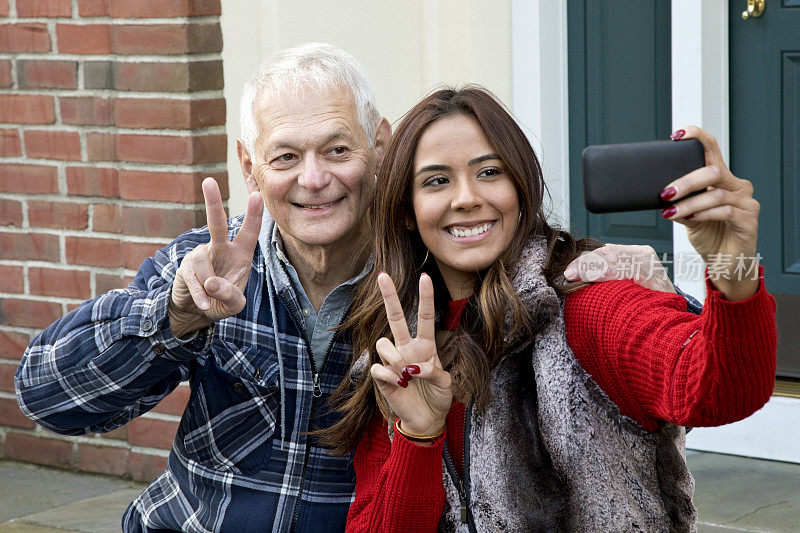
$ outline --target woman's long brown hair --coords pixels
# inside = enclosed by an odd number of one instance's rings
[[[419,139],[428,126],[441,118],[461,114],[473,117],[481,127],[516,189],[521,213],[518,230],[509,246],[487,270],[478,273],[474,297],[470,299],[459,327],[440,350],[440,359],[453,378],[454,396],[461,401],[473,400],[479,410],[489,401],[489,375],[506,349],[504,339],[517,331],[532,333],[531,319],[516,292],[510,278],[525,246],[533,236],[544,236],[548,251],[543,271],[546,280],[561,294],[577,289],[578,285],[564,286],[552,282],[580,252],[598,247],[598,242],[586,239],[577,241],[568,233],[548,226],[543,206],[543,198],[546,190],[540,164],[524,133],[511,116],[489,92],[477,86],[469,86],[459,90],[441,89],[427,96],[406,114],[396,129],[379,172],[370,214],[374,237],[375,265],[372,272],[358,286],[349,319],[339,327],[352,331],[353,363],[366,351],[370,360],[359,376],[344,380],[334,395],[333,402],[342,419],[321,433],[323,442],[335,453],[344,454],[355,448],[378,408],[388,420],[390,411],[371,376],[369,367],[380,360],[373,347],[380,337],[392,337],[377,283],[377,274],[386,271],[394,281],[402,308],[415,314],[419,275],[423,270],[433,278],[437,313],[444,317],[449,296],[434,259],[430,258],[417,230],[407,230],[407,221],[414,220],[411,197],[414,155]],[[511,318],[512,332],[506,326],[507,316]]]

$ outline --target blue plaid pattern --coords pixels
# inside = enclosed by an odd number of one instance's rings
[[[265,250],[257,246],[245,295],[249,304],[240,314],[219,322],[184,342],[174,337],[168,327],[167,313],[172,280],[183,256],[210,238],[207,229],[191,230],[144,262],[129,288],[112,291],[87,302],[43,331],[28,348],[14,378],[21,410],[44,427],[68,435],[111,431],[152,408],[183,380],[190,380],[191,394],[168,460],[168,468],[130,505],[123,518],[123,530],[131,532],[180,531],[343,531],[356,480],[348,457],[333,457],[305,432],[332,424],[336,416],[329,411],[327,401],[345,375],[351,348],[345,333],[337,332],[319,374],[320,397],[314,397],[314,368],[294,293],[289,287],[279,288],[273,302],[268,296]],[[275,336],[283,354],[284,383],[280,384]],[[243,217],[229,220],[231,239],[239,230]],[[280,421],[281,387],[284,391],[286,420]],[[281,439],[281,421],[286,429],[285,441]],[[271,308],[276,310],[277,324],[273,324]]]

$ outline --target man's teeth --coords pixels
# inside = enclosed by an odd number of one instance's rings
[[[492,227],[493,223],[485,223],[481,225],[469,228],[463,227],[452,227],[448,228],[448,232],[453,236],[462,237],[475,236],[483,233]]]
[[[302,207],[312,209],[323,209],[332,205],[337,202],[335,201],[327,204],[321,205],[302,205]]]

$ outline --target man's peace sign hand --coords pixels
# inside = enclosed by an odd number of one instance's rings
[[[445,425],[445,419],[452,401],[452,382],[450,374],[444,371],[438,356],[435,338],[435,318],[433,285],[430,277],[425,274],[421,276],[419,284],[418,329],[416,338],[411,337],[395,287],[388,274],[382,272],[378,277],[378,282],[383,298],[389,324],[395,343],[384,337],[377,341],[376,348],[382,363],[371,366],[371,373],[380,391],[401,421],[401,427],[407,433],[415,435],[427,435],[439,433]]]
[[[259,193],[251,193],[243,223],[233,242],[228,239],[228,225],[218,184],[210,177],[202,182],[209,231],[211,239],[209,243],[198,246],[186,255],[177,271],[172,290],[169,311],[170,326],[176,336],[181,337],[207,326],[214,322],[235,315],[243,309],[246,303],[244,292],[249,276],[253,256],[259,235],[264,204]]]

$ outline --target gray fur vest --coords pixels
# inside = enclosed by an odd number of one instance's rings
[[[696,512],[692,500],[694,483],[685,463],[685,429],[668,423],[652,434],[623,414],[583,369],[567,344],[562,301],[540,273],[546,252],[541,240],[528,245],[513,282],[524,304],[542,326],[534,339],[509,339],[514,348],[492,372],[490,383],[492,398],[484,412],[468,409],[465,462],[467,472],[464,487],[474,528],[463,522],[458,490],[443,465],[443,479],[447,500],[438,530],[450,532],[531,531],[696,531]]]

